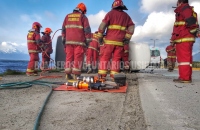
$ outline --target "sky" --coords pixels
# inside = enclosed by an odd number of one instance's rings
[[[53,38],[53,48],[55,51],[57,37],[62,33],[56,30],[61,29],[63,21],[66,15],[72,12],[75,7],[81,2],[85,4],[87,8],[86,16],[88,17],[92,32],[95,32],[98,28],[102,20],[108,11],[109,12],[111,10],[111,6],[114,0],[56,0],[0,0],[0,51],[7,50],[5,51],[17,50],[28,54],[27,48],[26,37],[28,32],[31,28],[33,22],[39,22],[44,27],[40,30],[43,31],[46,27],[50,27],[53,31],[51,35]],[[151,47],[153,46],[155,41],[155,46],[160,48],[161,52],[161,57],[166,59],[166,55],[165,48],[169,43],[171,36],[172,31],[175,18],[174,8],[171,7],[176,5],[177,0],[123,0],[124,4],[128,9],[127,13],[128,13],[135,24],[135,31],[132,37],[131,41],[141,44],[147,44]],[[189,0],[189,4],[193,6],[198,15],[198,21],[200,21],[200,0]],[[200,38],[196,40],[193,49],[193,53],[199,52],[200,48]],[[51,55],[55,55],[54,53]]]

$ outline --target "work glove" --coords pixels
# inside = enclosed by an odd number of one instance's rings
[[[99,44],[102,45],[103,45],[103,37],[100,37],[98,40]]]
[[[62,38],[62,44],[65,46],[66,39],[63,37]]]
[[[101,46],[103,43],[103,34],[99,32],[96,34],[98,42]]]
[[[127,44],[129,44],[130,40],[126,38],[124,38],[123,41],[124,45]]]

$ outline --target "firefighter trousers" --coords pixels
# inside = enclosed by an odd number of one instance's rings
[[[50,58],[50,54],[45,52],[42,52],[42,68],[47,69],[49,66]]]
[[[177,44],[176,45],[176,52],[178,65],[179,73],[179,79],[184,80],[192,80],[192,56],[193,42],[185,42]]]
[[[113,75],[119,73],[120,69],[120,62],[123,55],[123,46],[119,46],[107,44],[103,44],[105,45],[100,49],[103,49],[103,52],[101,57],[100,58],[99,69],[98,74],[104,77],[107,75],[109,66],[108,65],[109,61],[112,60],[111,63],[110,69],[111,69],[110,73],[110,77],[113,77]]]
[[[100,53],[96,50],[89,48],[87,50],[87,56],[86,60],[87,66],[91,66],[93,70],[94,69],[97,69],[97,65],[99,54]]]
[[[29,53],[30,59],[28,63],[27,69],[26,72],[28,74],[37,73],[38,68],[39,69],[38,65],[39,59],[39,54],[37,53]]]
[[[84,47],[80,45],[65,44],[67,45],[65,45],[66,47],[65,46],[66,59],[65,70],[66,74],[71,74],[71,73],[76,75],[80,75],[81,73],[82,66],[84,58]]]

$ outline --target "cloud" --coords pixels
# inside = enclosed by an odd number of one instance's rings
[[[10,53],[15,52],[16,52],[16,49],[11,45],[6,42],[2,42],[0,45],[0,52]]]
[[[29,16],[29,15],[24,14],[20,16],[20,18],[23,22],[27,22],[31,21],[31,20]]]
[[[53,20],[56,20],[56,16],[51,12],[49,11],[45,11],[44,14],[45,14],[45,18]]]
[[[160,11],[169,11],[169,10],[173,11],[172,6],[176,6],[176,4],[177,0],[142,0],[141,2],[141,6],[140,10],[141,12],[150,13],[155,11],[159,12]],[[191,6],[193,3],[200,3],[199,0],[190,0],[189,4],[190,3]]]
[[[174,14],[170,13],[158,12],[154,12],[150,14],[149,15],[147,18],[145,23],[141,26],[136,26],[134,36],[133,34],[132,40],[137,41],[141,41],[145,39],[146,38],[150,39],[151,38],[155,38],[159,39],[163,37],[169,36],[169,35],[172,31],[173,24],[174,20]]]
[[[140,10],[145,12],[148,13],[155,11],[158,11],[169,10],[165,8],[167,7],[174,4],[175,7],[176,5],[176,1],[174,0],[142,0],[141,2],[142,6],[141,6]]]
[[[7,42],[3,41],[5,42],[0,43],[0,52],[8,53],[19,52],[23,53],[27,53],[27,48],[26,44],[20,44],[12,42]]]
[[[97,14],[93,14],[88,16],[89,22],[93,32],[97,30],[100,24],[107,13],[108,12],[106,12],[103,10],[99,11]]]
[[[19,16],[21,17],[20,18],[22,22],[27,22],[38,21],[42,21],[43,19],[41,18],[43,17],[37,14],[33,14],[29,15],[27,14],[23,14]]]

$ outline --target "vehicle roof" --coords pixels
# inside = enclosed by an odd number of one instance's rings
[[[160,50],[160,48],[158,47],[150,47],[150,50]]]

